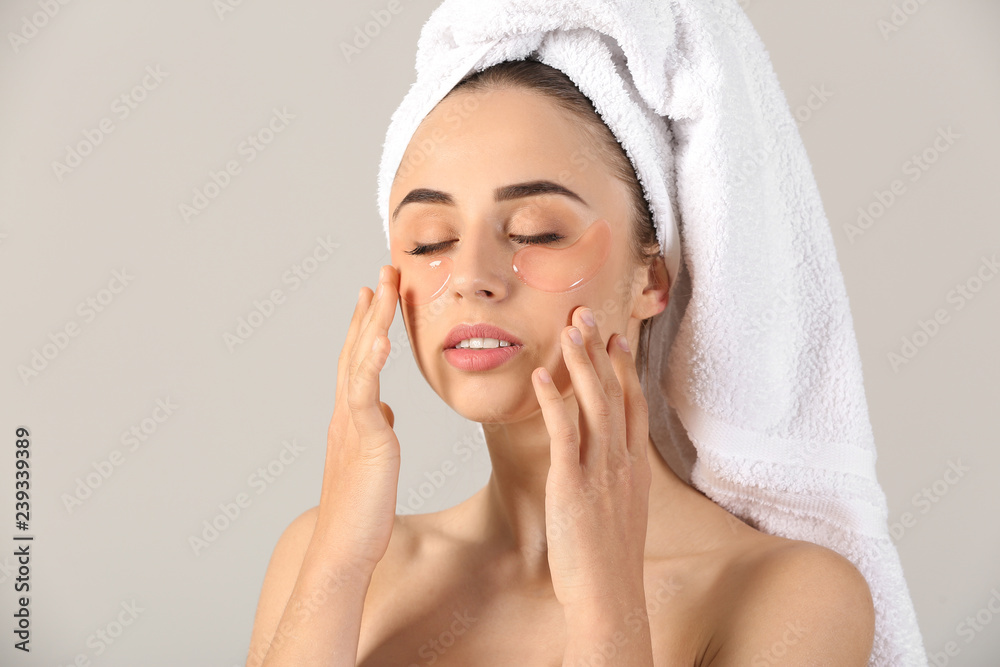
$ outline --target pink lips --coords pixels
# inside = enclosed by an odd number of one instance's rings
[[[462,324],[455,326],[447,335],[443,345],[444,349],[454,348],[460,341],[470,338],[495,338],[499,340],[505,340],[509,342],[513,345],[522,345],[521,341],[514,335],[499,327],[484,323],[478,323],[472,325]]]
[[[458,325],[451,330],[445,340],[443,353],[448,362],[460,370],[473,371],[486,371],[498,367],[518,354],[524,346],[516,336],[497,326],[481,323],[472,325]],[[454,347],[467,338],[493,338],[510,342],[510,346],[487,349],[459,349]]]

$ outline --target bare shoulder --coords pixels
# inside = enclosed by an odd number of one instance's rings
[[[273,550],[264,576],[251,634],[248,667],[260,664],[275,633],[297,581],[314,533],[318,518],[319,505],[316,505],[302,512],[289,523],[280,536]],[[405,526],[398,515],[395,522],[389,550],[395,556],[407,550],[404,545],[412,541],[407,538]],[[388,552],[384,567],[380,562],[383,578],[386,570],[394,569],[393,563],[400,562],[401,558],[390,558]]]
[[[319,506],[317,505],[303,512],[292,520],[279,539],[269,565],[269,575],[273,567],[277,578],[285,578],[289,576],[293,585],[302,564],[317,524]],[[388,570],[395,570],[399,564],[404,564],[412,557],[421,534],[419,524],[415,525],[409,516],[396,514],[394,518],[393,528],[386,554],[377,565],[373,576],[386,575]],[[292,585],[287,585],[286,601],[290,596]]]
[[[865,578],[849,560],[835,551],[809,542],[762,535],[757,547],[747,551],[738,568],[739,585],[730,587],[726,602],[727,611],[720,615],[704,664],[711,667],[726,667],[732,665],[769,665],[778,662],[803,665],[867,666],[874,638],[875,613],[871,593]]]
[[[252,667],[261,663],[275,633],[296,581],[315,527],[318,510],[318,505],[303,512],[290,522],[279,538],[272,552],[264,578],[255,615],[251,636],[247,666]]]
[[[279,615],[290,595],[315,528],[318,512],[318,505],[301,513],[289,523],[280,536],[271,554],[262,589],[261,603],[274,603],[267,606],[274,606],[280,601]],[[259,605],[258,615],[262,612]]]

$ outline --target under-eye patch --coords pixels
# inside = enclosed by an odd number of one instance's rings
[[[579,289],[593,278],[606,262],[611,247],[611,228],[606,219],[599,219],[593,223],[569,246],[556,248],[539,245],[529,245],[514,252],[512,260],[512,270],[525,285],[548,293],[563,293]],[[393,253],[394,262],[400,273],[400,297],[412,305],[424,305],[438,298],[445,290],[452,274],[453,262],[449,257],[427,253],[416,255],[399,251]]]

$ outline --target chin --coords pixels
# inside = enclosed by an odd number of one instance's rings
[[[434,387],[438,394],[456,413],[469,420],[484,424],[513,422],[523,418],[539,408],[529,376],[525,375],[522,382],[515,382],[513,377],[484,376],[476,378],[466,377],[452,384],[449,390],[443,392]]]

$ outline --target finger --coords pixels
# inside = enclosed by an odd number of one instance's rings
[[[586,307],[579,307],[574,311],[572,319],[574,326],[581,330],[584,340],[584,346],[587,351],[605,394],[611,397],[622,397],[621,387],[615,374],[607,348],[607,344],[604,340],[594,317],[593,311]],[[589,319],[592,324],[588,324],[588,314]]]
[[[398,287],[398,272],[393,265],[384,265],[380,268],[369,310],[364,315],[361,326],[362,336],[374,318],[380,313],[379,306],[384,300],[388,299],[393,302],[393,313],[395,308],[395,295],[387,293],[390,285]],[[379,294],[380,287],[383,288],[383,294]]]
[[[391,429],[379,398],[380,390],[379,375],[388,356],[390,346],[387,339],[381,335],[374,338],[374,349],[352,361],[352,371],[348,381],[347,403],[350,409],[351,420],[360,437],[367,440],[378,440],[384,433],[387,428]]]
[[[368,287],[362,287],[359,292],[347,334],[338,359],[337,374],[336,398],[338,402],[346,389],[348,371],[350,361],[357,337],[361,328],[361,322],[368,309],[374,294]]]
[[[584,344],[609,406],[609,421],[610,425],[607,456],[612,460],[624,455],[626,451],[626,421],[624,391],[612,362],[607,343],[604,341],[592,312],[589,308],[581,307],[574,314],[574,320],[583,333]]]
[[[373,345],[375,336],[388,336],[389,329],[395,316],[399,299],[398,289],[399,281],[399,274],[393,266],[387,264],[381,285],[383,289],[383,293],[376,308],[375,308],[368,326],[374,328],[375,332],[372,338]]]
[[[375,295],[361,325],[361,331],[355,346],[350,367],[352,374],[362,361],[371,351],[377,336],[387,334],[396,309],[396,295],[393,278],[396,270],[390,266],[383,266],[380,270],[380,278],[376,286]]]
[[[609,397],[599,376],[592,357],[607,356],[594,327],[590,327],[590,341],[580,327],[572,326],[565,329],[562,338],[564,358],[569,371],[580,412],[580,425],[582,449],[581,459],[584,465],[607,465],[612,447],[610,443],[624,437],[624,417],[622,413],[621,398],[614,394]],[[577,332],[581,339],[579,344],[573,340],[572,332]],[[595,339],[598,349],[592,352],[587,348],[595,346]],[[574,319],[580,322],[578,314]]]
[[[609,342],[608,349],[611,362],[624,393],[624,406],[626,441],[628,453],[635,460],[647,463],[648,425],[648,406],[638,376],[635,361],[630,350],[624,349],[620,343],[624,341],[627,348],[627,337],[621,334],[615,334]]]
[[[576,425],[569,414],[563,399],[544,366],[536,369],[531,375],[533,387],[542,412],[543,419],[550,439],[550,464],[553,469],[569,475],[578,474],[580,463],[580,435]]]
[[[384,282],[384,274],[385,268],[383,265],[380,269],[373,291],[373,295],[369,304],[369,308],[365,313],[362,319],[361,326],[361,332],[364,332],[376,312],[377,306],[381,301],[380,287]]]
[[[380,284],[383,293],[375,299],[369,309],[367,325],[364,325],[354,348],[348,378],[348,401],[354,426],[361,437],[376,439],[391,427],[381,406],[379,375],[391,349],[387,335],[389,326],[395,313],[395,294],[391,271],[383,267]]]

